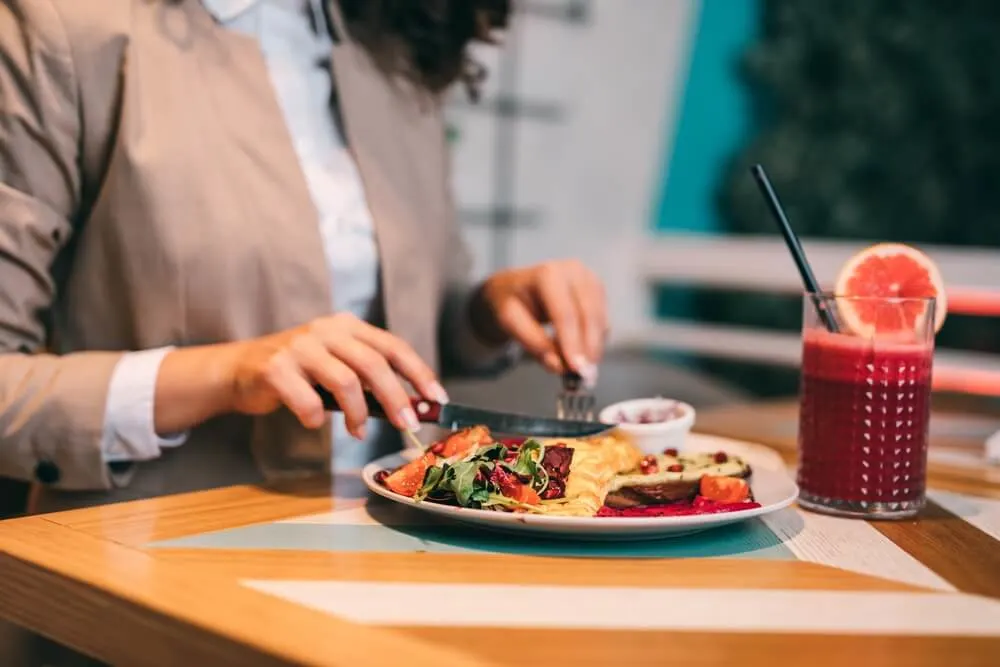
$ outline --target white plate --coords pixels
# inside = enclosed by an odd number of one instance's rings
[[[684,451],[725,451],[745,458],[753,468],[750,484],[754,496],[760,507],[737,512],[714,514],[662,517],[599,518],[595,517],[563,517],[501,512],[454,507],[430,502],[418,502],[392,492],[374,480],[375,474],[384,469],[393,469],[416,456],[412,450],[383,457],[365,466],[362,473],[365,484],[376,494],[426,513],[492,530],[532,534],[554,537],[599,540],[649,539],[680,536],[735,523],[783,509],[797,500],[798,488],[786,471],[780,456],[768,448],[747,442],[692,433],[684,445]]]

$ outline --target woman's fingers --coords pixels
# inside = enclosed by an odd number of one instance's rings
[[[435,374],[405,341],[345,313],[318,319],[305,326],[249,342],[240,348],[241,354],[233,371],[237,394],[234,399],[238,410],[250,414],[263,414],[283,403],[308,427],[320,427],[326,418],[322,400],[313,385],[320,384],[333,394],[350,432],[359,439],[364,438],[369,411],[365,390],[370,390],[381,405],[388,418],[398,429],[419,431],[420,425],[402,380],[396,370],[428,399],[446,403],[448,399]]]
[[[517,299],[510,298],[500,304],[496,313],[497,321],[503,329],[529,353],[536,357],[551,373],[564,373],[565,367],[554,343],[542,325],[523,302]]]
[[[385,358],[373,348],[351,335],[338,335],[324,341],[328,351],[352,369],[370,389],[384,409],[390,421],[401,430],[418,431],[420,426],[408,396],[401,382]]]
[[[379,353],[389,364],[403,375],[423,397],[444,404],[449,400],[446,392],[433,371],[407,342],[388,332],[362,321],[354,331],[355,337]]]
[[[369,415],[360,378],[349,366],[330,354],[326,346],[316,337],[306,333],[294,339],[289,348],[304,373],[331,392],[334,396],[343,414],[348,431],[358,439],[365,438],[365,425]],[[317,393],[309,387],[313,394]]]
[[[258,403],[263,407],[254,407],[253,396],[243,401],[246,411],[268,409],[261,400],[281,401],[308,427],[319,427],[325,419],[324,404],[312,385],[318,384],[328,389],[336,399],[349,431],[357,438],[364,438],[369,412],[365,391],[369,390],[379,402],[390,422],[398,428],[413,432],[421,428],[404,385],[403,377],[425,397],[443,403],[448,403],[448,397],[433,371],[406,342],[349,314],[338,314],[316,320],[304,327],[282,334],[276,339],[262,340],[247,357],[265,356],[264,363],[256,365]],[[252,359],[244,363],[253,367]]]
[[[608,328],[606,299],[603,286],[597,276],[581,264],[573,262],[570,267],[570,283],[572,292],[581,316],[584,344],[589,360],[594,363],[599,362],[603,355],[605,340]]]
[[[498,325],[553,372],[562,373],[568,368],[577,371],[590,385],[596,381],[596,364],[602,356],[607,325],[606,305],[603,288],[595,275],[577,261],[553,262],[526,270],[524,292],[510,293],[493,303]],[[546,320],[553,325],[555,341],[550,337],[543,326]]]
[[[319,396],[312,387],[301,366],[289,351],[281,351],[271,357],[265,370],[265,375],[267,382],[280,399],[303,424],[310,428],[318,428],[325,419],[324,407]]]
[[[537,292],[543,307],[555,330],[556,339],[563,358],[568,365],[591,384],[596,378],[596,368],[587,353],[584,341],[583,314],[574,295],[570,280],[570,272],[560,265],[543,269],[538,281]]]

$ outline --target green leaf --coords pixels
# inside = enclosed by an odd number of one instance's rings
[[[517,474],[530,477],[530,486],[539,492],[544,489],[548,482],[548,472],[540,465],[544,453],[542,445],[534,440],[527,440],[522,446],[511,470]]]
[[[481,448],[475,452],[474,458],[482,460],[493,461],[501,459],[506,453],[506,447],[498,443],[495,443]]]
[[[487,502],[491,494],[486,486],[480,486],[474,485],[473,493],[470,496],[470,501],[481,504]]]
[[[523,443],[515,462],[511,469],[515,474],[530,476],[534,479],[537,475],[538,463],[541,457],[541,445],[536,441],[530,440]]]
[[[419,501],[422,500],[435,491],[445,478],[445,468],[437,466],[433,466],[428,469],[422,486],[415,495],[415,500]]]
[[[480,465],[477,461],[457,461],[450,469],[450,488],[454,492],[456,499],[460,506],[467,507],[471,506],[475,492],[475,479]]]

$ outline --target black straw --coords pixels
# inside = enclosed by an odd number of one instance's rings
[[[837,333],[840,329],[833,313],[824,305],[821,295],[821,289],[813,273],[801,244],[790,223],[770,182],[763,168],[759,163],[751,167],[751,172],[756,181],[767,204],[783,236],[807,291],[813,296],[813,301],[818,315],[830,332]]]

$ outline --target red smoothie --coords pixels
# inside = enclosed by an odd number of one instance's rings
[[[933,347],[929,344],[874,341],[816,330],[804,334],[799,435],[800,466],[798,476],[801,503],[807,507],[854,513],[876,514],[910,513],[922,506],[925,488]]]

